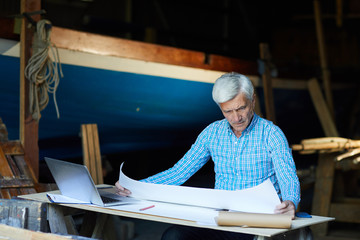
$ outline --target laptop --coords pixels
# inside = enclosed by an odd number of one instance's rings
[[[70,198],[100,206],[104,207],[125,204],[133,203],[137,201],[136,199],[128,197],[120,196],[115,193],[110,191],[113,188],[102,189],[98,189],[95,185],[91,176],[86,166],[82,165],[59,160],[51,158],[45,157],[45,160],[60,191],[62,195]]]

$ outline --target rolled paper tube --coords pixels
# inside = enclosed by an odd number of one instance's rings
[[[218,216],[216,220],[219,226],[244,226],[251,227],[274,228],[282,228],[287,229],[291,227],[292,218],[290,215],[280,214],[266,214],[252,213],[236,212],[232,212],[220,211]]]

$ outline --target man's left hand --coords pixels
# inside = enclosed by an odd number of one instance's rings
[[[292,219],[295,219],[295,206],[293,202],[289,200],[285,200],[287,201],[284,201],[280,204],[276,206],[275,211],[276,214],[287,214],[292,216]]]

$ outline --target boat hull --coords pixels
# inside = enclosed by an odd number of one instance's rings
[[[156,76],[142,72],[127,72],[116,69],[105,69],[100,67],[76,65],[64,62],[62,66],[64,77],[60,79],[60,83],[56,93],[56,100],[59,108],[60,118],[57,117],[52,94],[49,94],[50,102],[46,109],[41,112],[41,118],[39,124],[39,144],[40,158],[47,156],[62,158],[71,158],[81,156],[80,125],[86,123],[98,123],[101,148],[102,154],[157,148],[171,147],[190,144],[207,124],[222,117],[217,105],[212,101],[211,94],[212,83],[207,81],[195,81],[163,76]],[[7,126],[10,139],[17,139],[19,126],[19,56],[0,55],[1,80],[2,84],[0,100],[0,115]],[[100,62],[101,57],[89,53],[87,61],[94,62]],[[215,76],[219,76],[222,72],[211,72]],[[70,51],[70,55],[75,55],[75,52]],[[64,59],[71,57],[66,55]]]

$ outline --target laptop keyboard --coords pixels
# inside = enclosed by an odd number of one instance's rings
[[[117,199],[104,196],[101,196],[101,198],[104,204],[116,202],[120,202],[122,200]]]

